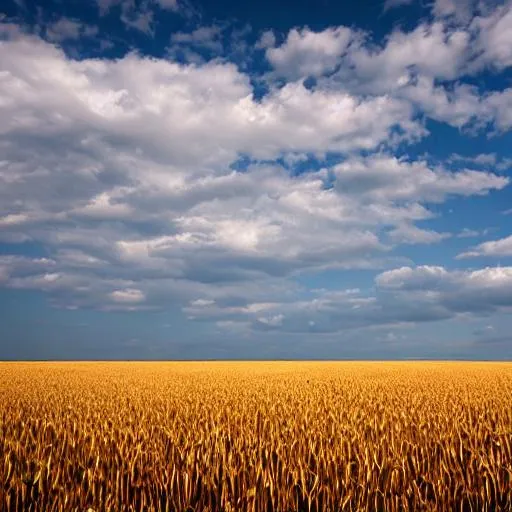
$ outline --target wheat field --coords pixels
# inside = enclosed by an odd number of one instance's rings
[[[512,363],[457,363],[417,362],[408,363],[310,362],[200,362],[194,363],[0,363],[0,510],[5,511],[23,510],[44,511],[296,511],[512,511]]]

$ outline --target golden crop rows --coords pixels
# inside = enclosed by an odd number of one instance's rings
[[[176,511],[281,511],[304,510],[327,511],[512,511],[512,363],[252,363],[0,363],[0,510],[77,511],[171,510]]]

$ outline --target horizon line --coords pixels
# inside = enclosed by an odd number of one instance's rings
[[[185,359],[0,359],[0,364],[3,363],[169,363],[178,362],[182,363],[191,362],[201,362],[208,363],[219,362],[234,363],[238,362],[257,363],[262,362],[266,363],[279,362],[315,362],[319,363],[340,362],[363,362],[386,363],[440,362],[461,362],[482,363],[486,362],[493,363],[512,363],[512,359],[480,359],[458,358],[449,359],[443,358],[414,358],[392,359],[360,359],[354,358],[334,359],[289,359],[285,358],[265,359],[254,359],[232,358],[228,359],[216,358],[211,358],[197,359],[187,358]]]

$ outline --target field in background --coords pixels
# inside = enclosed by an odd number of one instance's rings
[[[416,363],[218,362],[212,363],[0,363],[0,510],[166,510],[280,511],[303,510],[330,511],[397,511],[512,510],[512,363]]]

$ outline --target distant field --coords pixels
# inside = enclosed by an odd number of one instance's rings
[[[81,510],[266,511],[314,510],[319,511],[512,511],[512,363],[319,363],[315,362],[239,363],[0,363],[0,510]]]

